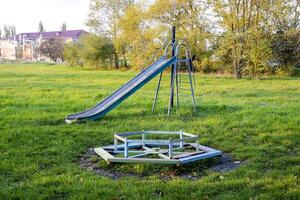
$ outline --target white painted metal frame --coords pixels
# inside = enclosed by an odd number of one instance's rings
[[[222,152],[218,150],[209,147],[203,146],[198,144],[199,137],[195,135],[181,131],[142,131],[138,132],[133,132],[119,133],[114,135],[114,144],[109,146],[103,147],[94,148],[94,151],[109,163],[117,162],[120,163],[146,163],[169,164],[183,164],[211,157],[217,156],[222,154]],[[170,136],[169,139],[147,139],[151,135],[161,135]],[[194,151],[186,152],[184,151],[188,148]],[[132,135],[136,138],[132,139]],[[141,138],[136,139],[137,136]],[[156,156],[154,158],[150,156]],[[170,137],[172,136],[176,139]]]

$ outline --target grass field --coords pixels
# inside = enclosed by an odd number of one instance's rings
[[[171,117],[166,116],[169,83],[168,76],[164,79],[156,114],[150,112],[156,81],[151,82],[99,121],[68,125],[63,122],[67,114],[81,111],[92,106],[134,76],[135,72],[103,71],[92,71],[62,66],[42,64],[12,64],[10,65],[0,65],[0,199],[173,199],[300,199],[300,78],[268,78],[261,80],[219,78],[211,76],[197,75],[197,112],[192,112],[190,99],[184,98],[182,107],[172,113]],[[133,177],[115,180],[99,176],[80,168],[77,162],[78,156],[89,148],[112,143],[112,133],[142,130],[182,130],[199,135],[201,144],[211,146],[231,155],[236,160],[246,161],[244,165],[234,170],[224,173],[220,173],[203,170],[203,177],[195,181],[176,178],[166,182],[154,175],[141,180]]]

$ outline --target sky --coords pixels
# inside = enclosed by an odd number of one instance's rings
[[[68,30],[83,29],[87,31],[89,30],[85,25],[88,15],[89,4],[89,0],[0,0],[0,28],[3,29],[3,24],[15,25],[17,33],[30,32],[38,32],[38,25],[39,21],[42,21],[47,32],[48,31],[55,31],[59,30],[62,23],[66,22]]]

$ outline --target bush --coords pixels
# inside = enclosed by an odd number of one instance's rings
[[[212,61],[211,58],[207,58],[207,57],[203,59],[200,63],[198,68],[197,68],[198,70],[203,72],[204,73],[224,73],[226,71],[224,67],[221,65],[223,64],[217,61]]]
[[[290,66],[295,66],[299,65],[300,55],[299,51],[300,49],[300,33],[296,31],[285,32],[283,31],[278,31],[275,35],[272,41],[272,46],[273,60],[280,64],[279,65],[280,70],[277,70],[281,73],[280,74],[284,73],[291,74],[294,68]]]
[[[113,57],[115,50],[114,46],[111,41],[107,38],[100,36],[89,34],[81,37],[78,41],[74,43],[70,43],[65,46],[64,55],[66,61],[71,65],[90,66],[98,69],[101,68],[106,68],[107,66],[111,66],[113,61]]]
[[[81,60],[79,56],[79,51],[80,47],[79,47],[78,43],[69,42],[71,43],[67,43],[64,47],[64,58],[69,64],[69,65],[73,66],[78,65],[82,66],[82,64]]]

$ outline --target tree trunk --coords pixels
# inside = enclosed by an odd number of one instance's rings
[[[236,78],[237,80],[238,76],[238,67],[237,60],[235,60],[234,63],[234,78]]]
[[[239,58],[235,60],[234,63],[234,78],[239,79],[242,77],[241,71],[242,67],[243,64],[241,59]]]
[[[254,66],[253,73],[252,74],[253,78],[256,78],[256,73],[257,65],[255,63]]]
[[[125,53],[123,54],[124,64],[125,68],[128,69],[127,59],[126,58]]]
[[[119,61],[117,53],[114,53],[114,60],[115,68],[118,69],[119,69]]]

